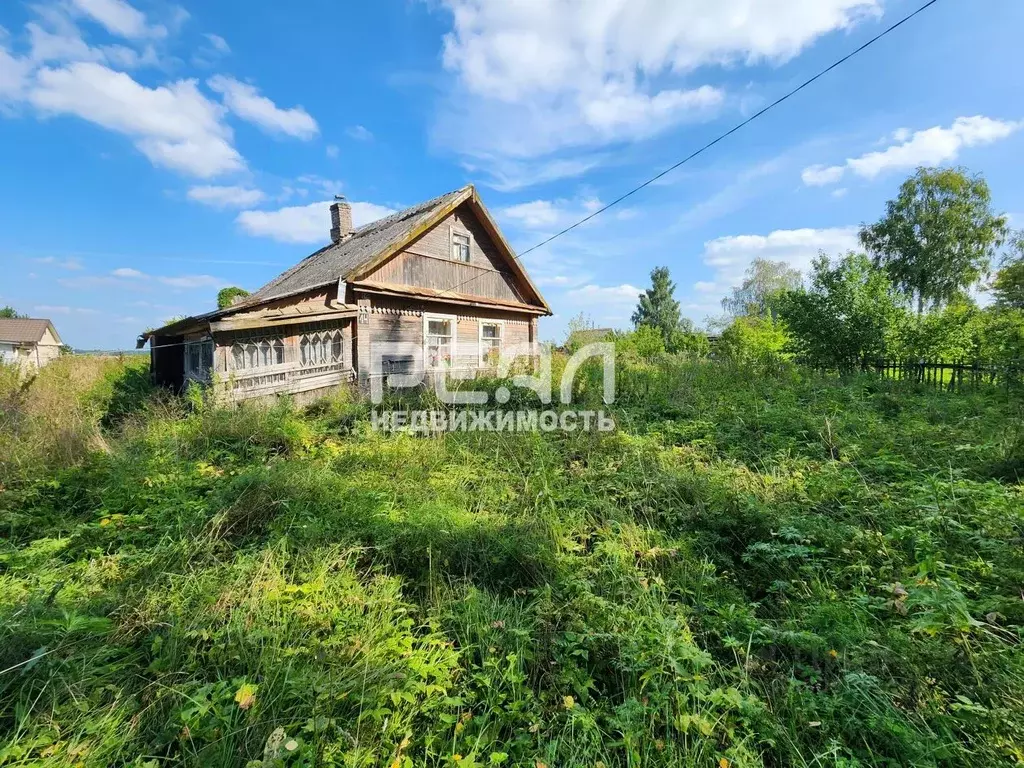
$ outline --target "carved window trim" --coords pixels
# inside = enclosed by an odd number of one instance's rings
[[[343,329],[337,328],[309,331],[300,335],[298,344],[299,364],[300,368],[310,368],[328,365],[344,364],[346,343]]]
[[[287,361],[287,346],[282,336],[254,336],[233,341],[228,351],[229,368],[233,371],[250,371],[260,369],[271,369],[284,365]]]

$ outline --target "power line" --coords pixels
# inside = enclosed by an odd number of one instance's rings
[[[669,167],[579,220],[515,256],[514,260],[518,262],[526,255],[561,237],[619,204],[685,164],[696,158],[780,105],[910,21],[938,2],[938,0],[930,0],[923,5],[890,26],[860,46],[773,102]],[[483,272],[449,288],[441,290],[445,293],[452,292],[480,277]]]

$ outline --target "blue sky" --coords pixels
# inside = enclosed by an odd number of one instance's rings
[[[3,0],[0,17],[0,303],[53,319],[66,342],[81,348],[130,348],[137,333],[170,317],[212,309],[218,287],[234,284],[253,290],[328,240],[327,202],[339,191],[352,200],[357,224],[473,181],[515,247],[522,250],[666,167],[914,9],[921,0],[501,0],[396,0],[378,3],[162,0]],[[819,249],[835,253],[854,246],[857,225],[877,218],[903,178],[919,164],[962,164],[987,176],[996,207],[1024,227],[1024,83],[1023,4],[1017,0],[942,0],[917,19],[781,107],[629,201],[524,259],[557,315],[542,322],[542,337],[559,339],[569,318],[583,311],[599,325],[624,326],[652,267],[669,266],[686,313],[700,324],[755,256],[783,259],[804,268]]]

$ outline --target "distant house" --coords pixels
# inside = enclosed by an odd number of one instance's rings
[[[427,368],[469,373],[485,368],[506,345],[537,344],[537,318],[552,313],[472,186],[467,186],[354,230],[350,205],[342,200],[331,205],[330,242],[252,294],[227,308],[178,321],[140,336],[139,346],[150,345],[152,377],[156,383],[181,389],[189,381],[205,382],[215,376],[232,400],[286,393],[316,393],[355,378],[364,387],[378,371],[398,372],[420,361]],[[405,346],[401,353],[392,353],[397,341]]]
[[[52,322],[48,319],[8,318],[0,318],[0,362],[18,365],[27,370],[41,368],[59,356],[62,342]]]
[[[607,328],[596,329],[592,328],[573,331],[569,334],[564,346],[568,350],[573,350],[585,345],[593,343],[608,341],[612,338],[615,333],[615,329]]]

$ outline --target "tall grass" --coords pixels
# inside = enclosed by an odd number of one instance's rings
[[[235,408],[139,398],[132,370],[98,362],[96,375],[54,373],[11,398],[4,433],[27,436],[0,495],[0,766],[558,766],[995,765],[1024,761],[1024,658],[1020,644],[1024,613],[1024,507],[1017,469],[1021,407],[998,393],[949,395],[865,377],[840,382],[788,368],[771,374],[665,358],[620,364],[615,433],[384,435],[371,431],[365,405],[345,396],[301,411],[289,406]],[[81,447],[63,454],[46,444],[66,426],[46,423],[75,418]],[[594,370],[580,380],[578,398],[597,404],[601,386]],[[59,410],[42,407],[62,387]]]

